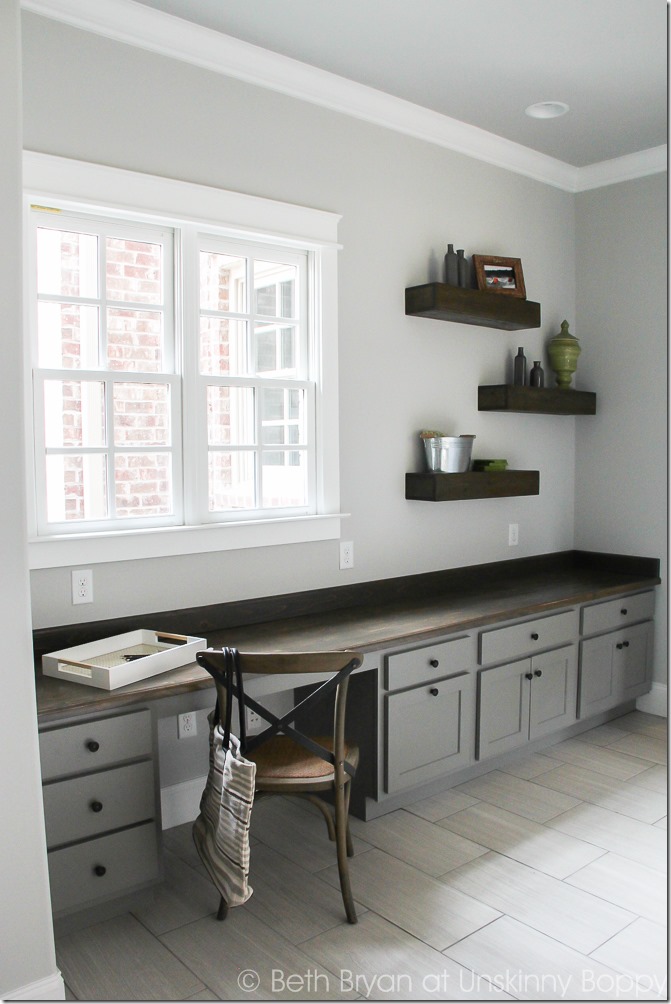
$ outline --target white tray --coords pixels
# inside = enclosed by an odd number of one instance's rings
[[[48,654],[42,655],[42,668],[45,675],[107,690],[112,690],[170,670],[195,661],[196,652],[207,648],[207,641],[202,638],[142,629]]]

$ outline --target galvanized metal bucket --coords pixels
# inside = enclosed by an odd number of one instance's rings
[[[431,472],[460,473],[470,470],[473,442],[475,435],[465,435],[456,437],[441,437],[423,438],[428,468]]]

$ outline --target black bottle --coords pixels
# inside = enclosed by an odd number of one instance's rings
[[[464,256],[464,249],[457,249],[458,285],[463,288],[468,288],[470,284],[469,281],[469,272],[468,261]]]
[[[458,265],[458,257],[454,250],[453,244],[448,244],[447,251],[445,258],[445,283],[456,286],[459,284]]]
[[[540,361],[535,361],[530,373],[529,380],[529,384],[531,387],[542,388],[544,387],[544,371],[540,364]]]
[[[527,363],[523,348],[519,346],[517,355],[514,360],[513,369],[513,384],[516,386],[526,386]]]

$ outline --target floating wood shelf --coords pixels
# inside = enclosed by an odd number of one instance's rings
[[[478,411],[503,411],[560,415],[594,415],[596,411],[596,394],[591,392],[554,388],[539,388],[509,385],[490,385],[478,387]]]
[[[517,330],[541,327],[541,311],[539,303],[521,298],[499,293],[461,288],[443,283],[433,282],[405,289],[405,314],[507,330]]]
[[[539,495],[539,471],[505,470],[507,471],[451,473],[428,472],[424,473],[405,473],[405,499],[438,502],[444,501],[532,495]]]

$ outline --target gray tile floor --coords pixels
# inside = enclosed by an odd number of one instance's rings
[[[165,882],[147,893],[131,912],[57,938],[57,957],[71,1000],[222,1000],[439,999],[608,1000],[666,999],[667,946],[666,719],[634,712],[573,739],[556,744],[450,790],[367,823],[351,820],[356,852],[350,867],[360,922],[353,927],[344,921],[333,849],[320,816],[306,803],[276,798],[258,802],[253,812],[252,898],[220,924],[213,918],[219,900],[193,848],[190,823],[165,832]]]

